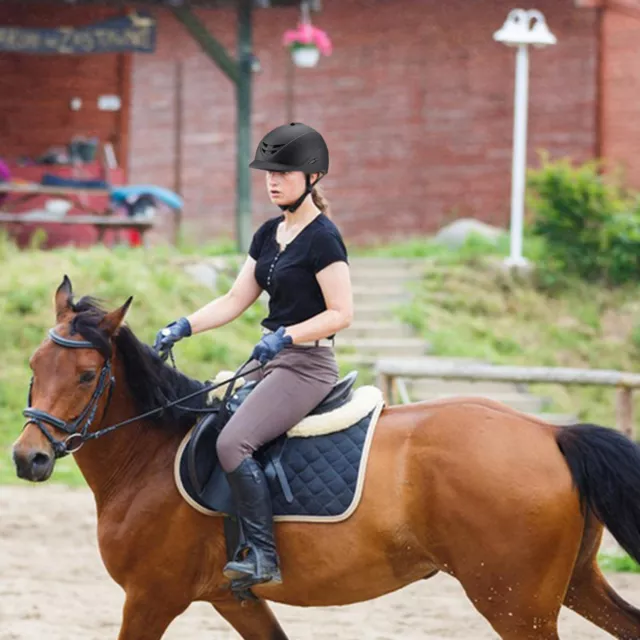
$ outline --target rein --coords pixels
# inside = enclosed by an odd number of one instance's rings
[[[230,384],[245,374],[258,370],[263,365],[258,365],[253,368],[243,372],[244,367],[250,362],[250,357],[229,379],[216,383],[211,383],[196,391],[159,407],[107,427],[89,433],[89,429],[95,418],[99,402],[108,385],[108,394],[102,418],[106,415],[111,400],[115,381],[111,367],[111,359],[107,358],[103,366],[95,389],[88,403],[78,417],[71,422],[65,421],[37,408],[31,407],[33,379],[30,384],[28,398],[28,405],[23,411],[23,415],[28,419],[23,428],[33,422],[52,445],[56,459],[78,451],[86,441],[96,439],[121,427],[137,421],[157,414],[173,406],[196,413],[217,413],[218,408],[193,409],[188,407],[181,407],[180,403],[228,384],[222,403],[224,405],[231,395],[234,385]],[[67,348],[84,348],[97,349],[89,340],[71,340],[56,333],[54,329],[49,329],[49,336],[55,344]],[[67,433],[68,437],[63,440],[56,439],[47,428],[46,424]],[[171,351],[172,362],[175,368],[175,360]]]

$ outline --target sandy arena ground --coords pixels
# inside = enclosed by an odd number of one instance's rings
[[[108,577],[96,548],[94,506],[91,494],[86,490],[71,490],[52,485],[0,487],[0,640],[101,640],[117,638],[123,598],[122,590]],[[456,581],[446,576],[437,576],[432,579],[370,602],[344,607],[305,609],[273,604],[273,609],[291,639],[348,640],[488,639],[497,637],[486,622],[473,608]],[[239,637],[208,604],[196,603],[171,625],[164,637],[170,640],[199,639],[231,640]],[[588,640],[611,637],[565,609],[561,615],[560,636],[572,640]],[[640,575],[614,574],[609,579],[619,593],[634,604],[640,605]]]

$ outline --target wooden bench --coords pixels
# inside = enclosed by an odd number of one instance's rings
[[[31,182],[0,182],[0,193],[12,196],[0,205],[0,223],[30,224],[53,223],[71,225],[93,225],[98,232],[98,241],[104,243],[104,236],[108,229],[117,230],[128,229],[139,230],[143,244],[145,244],[145,234],[155,223],[149,218],[114,215],[129,196],[148,195],[172,211],[174,220],[174,243],[177,242],[182,215],[183,200],[179,195],[165,188],[154,185],[140,185],[112,186],[105,188],[47,185]],[[65,200],[71,208],[82,211],[80,215],[54,215],[50,210],[42,209],[42,204],[36,204],[37,209],[26,212],[19,212],[25,203],[34,198],[43,198],[48,196]],[[95,200],[92,204],[89,199],[97,197],[107,202],[96,206]]]
[[[79,225],[92,225],[98,232],[98,242],[104,243],[104,237],[107,230],[113,230],[134,229],[140,232],[143,245],[146,245],[145,233],[154,226],[154,220],[149,218],[145,219],[118,216],[96,215],[66,215],[62,217],[54,217],[44,211],[40,213],[33,212],[18,214],[0,213],[0,223],[10,223],[23,225],[30,224],[38,225],[43,223],[50,224]]]
[[[82,201],[83,197],[102,197],[108,201],[111,193],[109,189],[103,188],[82,188],[62,186],[50,186],[33,183],[24,183],[6,182],[0,184],[0,194],[4,193],[14,196],[0,206],[0,213],[13,213],[16,207],[24,204],[34,198],[45,196],[57,197],[66,201],[85,212],[92,215],[108,214],[112,213],[110,202],[103,211],[96,211],[86,206]]]

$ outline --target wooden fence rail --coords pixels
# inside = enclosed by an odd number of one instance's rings
[[[402,380],[406,378],[474,380],[532,383],[544,383],[568,385],[608,386],[617,388],[617,428],[628,436],[640,439],[640,433],[634,433],[632,394],[635,389],[640,389],[640,374],[610,370],[582,369],[547,367],[525,367],[439,361],[426,358],[409,358],[405,359],[383,358],[377,361],[375,366],[378,383],[388,403],[392,402],[396,391],[403,403],[410,401]]]

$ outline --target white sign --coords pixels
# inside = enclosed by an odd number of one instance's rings
[[[104,111],[116,111],[120,110],[121,106],[121,100],[119,96],[115,95],[103,95],[98,97],[98,106],[99,110]]]

